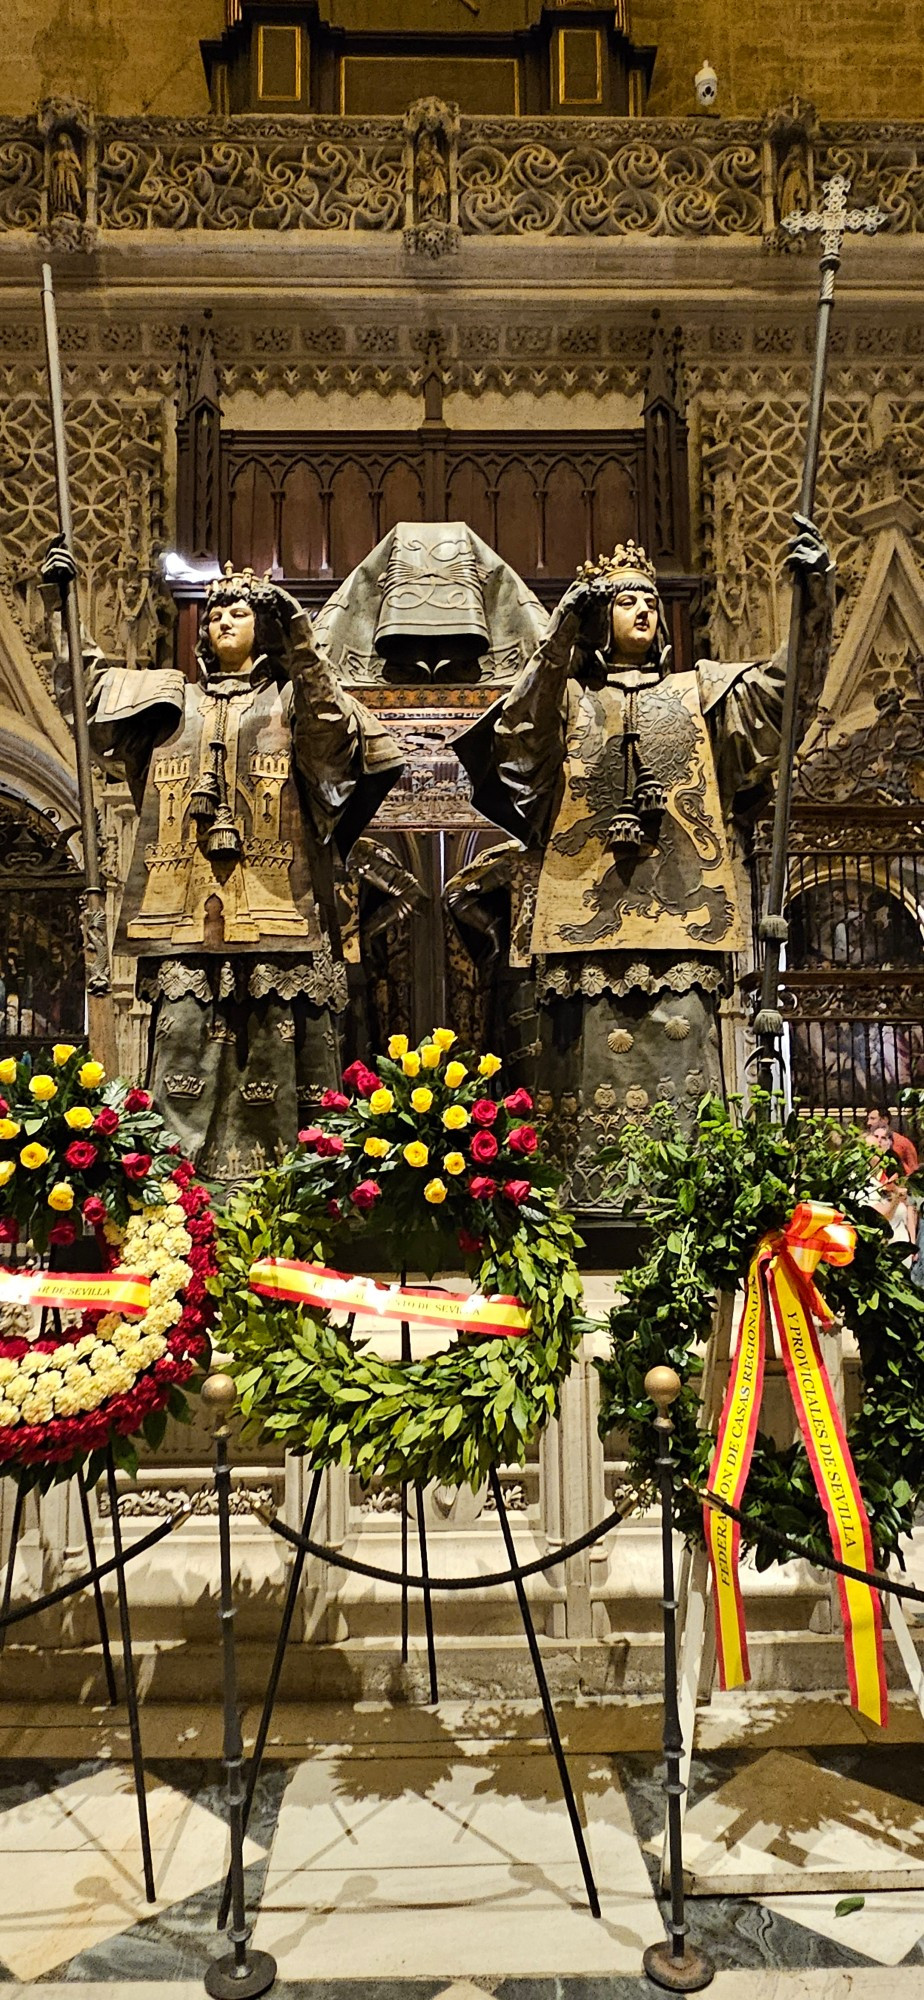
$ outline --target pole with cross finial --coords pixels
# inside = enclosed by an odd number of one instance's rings
[[[758,1041],[758,1079],[764,1092],[772,1092],[783,1022],[779,1009],[780,960],[787,933],[784,906],[795,753],[797,748],[799,660],[807,602],[807,583],[802,573],[795,571],[792,588],[778,779],[775,803],[766,913],[758,926],[764,948],[760,1003],[754,1026]],[[820,209],[795,212],[784,219],[783,226],[793,237],[820,234],[820,276],[813,375],[809,403],[800,504],[800,515],[811,521],[814,507],[827,367],[828,343],[835,284],[845,232],[874,234],[888,222],[885,212],[874,206],[850,210],[847,204],[850,181],[837,173],[825,185]]]

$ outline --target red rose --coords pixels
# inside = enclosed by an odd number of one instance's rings
[[[76,1224],[70,1220],[62,1220],[55,1224],[50,1232],[49,1242],[54,1245],[71,1245],[76,1240],[77,1234]]]
[[[128,1091],[124,1103],[124,1108],[127,1113],[141,1112],[150,1109],[153,1101],[152,1096],[148,1091],[138,1087],[133,1087]]]
[[[83,1205],[82,1213],[84,1219],[90,1226],[95,1227],[101,1226],[107,1219],[108,1211],[105,1203],[97,1195],[90,1195]]]
[[[153,1160],[149,1154],[136,1152],[131,1152],[123,1155],[121,1164],[126,1177],[133,1181],[141,1181],[148,1175]]]
[[[4,1098],[0,1097],[0,1116],[5,1117],[8,1115],[9,1107],[7,1102]]]
[[[341,1203],[337,1200],[333,1198],[326,1203],[326,1212],[328,1216],[335,1220],[339,1220],[341,1216]]]
[[[493,1125],[498,1114],[498,1105],[493,1100],[482,1098],[473,1103],[471,1115],[475,1123],[483,1127]]]
[[[16,1243],[19,1239],[20,1233],[20,1225],[14,1217],[5,1217],[0,1220],[0,1242]]]
[[[320,1157],[333,1157],[341,1153],[344,1149],[344,1141],[340,1135],[324,1133],[322,1132],[316,1143],[316,1151]]]
[[[349,1100],[347,1096],[340,1092],[328,1088],[322,1095],[320,1102],[323,1109],[345,1109],[349,1107]]]
[[[315,1126],[301,1129],[298,1133],[298,1143],[304,1146],[313,1148],[317,1146],[318,1142],[323,1136],[322,1128]]]
[[[371,1179],[367,1179],[357,1185],[350,1195],[351,1202],[360,1212],[365,1214],[369,1212],[380,1195],[381,1191],[379,1184]]]
[[[65,1150],[64,1158],[67,1164],[76,1169],[87,1169],[93,1166],[98,1157],[98,1148],[90,1142],[83,1140],[75,1140]]]
[[[458,1245],[463,1254],[470,1255],[478,1254],[483,1246],[483,1239],[474,1235],[465,1228],[461,1228],[458,1233]]]
[[[360,1060],[355,1060],[343,1073],[343,1082],[350,1088],[355,1089],[360,1096],[368,1099],[376,1089],[380,1087],[380,1079]]]
[[[521,1087],[504,1098],[505,1107],[512,1116],[521,1117],[534,1109],[533,1100],[529,1092]]]
[[[93,1122],[93,1129],[107,1137],[114,1135],[119,1128],[120,1122],[119,1116],[112,1107],[105,1106],[98,1113]]]
[[[510,1150],[523,1154],[531,1154],[536,1151],[538,1144],[538,1137],[534,1127],[525,1124],[517,1127],[508,1134],[506,1143]]]
[[[486,1164],[490,1162],[496,1157],[498,1150],[498,1141],[490,1131],[480,1130],[473,1136],[470,1148],[472,1158],[480,1164]]]
[[[502,1191],[503,1195],[514,1204],[518,1206],[527,1200],[531,1192],[531,1184],[525,1180],[509,1180],[503,1184]]]
[[[496,1192],[496,1181],[488,1176],[473,1176],[469,1182],[469,1192],[473,1198],[481,1200],[490,1200]]]

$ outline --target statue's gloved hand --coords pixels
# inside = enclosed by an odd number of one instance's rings
[[[797,512],[793,517],[798,531],[790,541],[785,561],[791,572],[806,585],[825,583],[833,574],[835,566],[823,536],[815,524],[807,517]]]
[[[52,541],[42,562],[40,572],[43,585],[50,586],[57,589],[63,602],[71,585],[75,582],[77,575],[77,565],[73,555],[67,547],[63,536],[57,536]]]
[[[594,650],[605,643],[607,632],[609,594],[593,580],[582,576],[572,583],[553,612],[543,648],[550,649],[554,657],[561,657],[564,651],[578,644],[584,649]]]
[[[295,597],[278,585],[272,585],[273,612],[284,632],[288,634],[294,618],[302,613],[304,609]]]

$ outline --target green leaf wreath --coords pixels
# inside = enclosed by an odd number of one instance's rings
[[[898,1246],[868,1198],[875,1172],[867,1142],[857,1130],[793,1114],[783,1123],[771,1121],[766,1101],[757,1092],[749,1114],[709,1098],[700,1107],[695,1131],[684,1134],[668,1106],[657,1106],[648,1122],[625,1127],[614,1168],[613,1191],[628,1207],[642,1209],[651,1244],[644,1261],[619,1278],[621,1298],[609,1316],[612,1356],[597,1363],[601,1379],[600,1435],[616,1429],[628,1435],[629,1479],[642,1506],[652,1501],[657,1448],[643,1379],[651,1366],[666,1362],[681,1375],[683,1390],[673,1409],[675,1455],[687,1484],[676,1484],[675,1523],[688,1539],[702,1541],[702,1516],[692,1488],[706,1482],[715,1436],[698,1428],[703,1343],[708,1339],[719,1292],[733,1293],[743,1284],[757,1242],[766,1231],[784,1227],[799,1200],[832,1203],[858,1232],[855,1259],[842,1269],[820,1264],[814,1281],[859,1342],[864,1400],[847,1433],[878,1560],[884,1562],[911,1531],[916,1506],[924,1488],[924,1297],[909,1280],[909,1246]],[[759,1430],[743,1504],[749,1524],[741,1534],[761,1570],[785,1558],[764,1527],[793,1536],[817,1554],[830,1554],[829,1533],[801,1439],[782,1450]]]
[[[523,1464],[529,1440],[558,1412],[560,1392],[582,1329],[575,1226],[556,1201],[557,1178],[542,1159],[540,1132],[528,1119],[533,1103],[526,1091],[495,1095],[501,1065],[495,1056],[452,1055],[455,1033],[441,1028],[415,1051],[398,1035],[373,1070],[358,1062],[344,1072],[345,1091],[325,1093],[319,1122],[301,1133],[299,1148],[245,1187],[221,1217],[221,1275],[212,1287],[220,1300],[216,1342],[232,1353],[243,1413],[250,1431],[310,1457],[314,1465],[350,1464],[364,1482],[379,1473],[391,1480],[480,1485],[493,1464]],[[428,1359],[395,1364],[381,1358],[316,1308],[268,1301],[248,1290],[252,1263],[272,1256],[350,1269],[372,1240],[383,1248],[393,1270],[466,1270],[482,1293],[515,1295],[530,1311],[530,1333],[522,1338],[465,1338]]]

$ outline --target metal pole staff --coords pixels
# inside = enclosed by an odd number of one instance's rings
[[[798,676],[807,594],[804,578],[797,573],[792,584],[778,780],[775,804],[766,913],[759,923],[759,934],[764,946],[760,1006],[754,1025],[759,1044],[758,1079],[763,1091],[772,1092],[783,1022],[779,1007],[780,958],[788,933],[784,912],[794,764],[798,740]],[[800,513],[811,520],[815,501],[821,421],[824,403],[830,323],[834,300],[834,287],[845,232],[875,233],[889,218],[876,207],[848,211],[849,180],[837,173],[826,183],[820,210],[797,211],[784,219],[783,227],[794,237],[821,232],[820,277],[813,376],[810,395],[800,505]]]
[[[644,1388],[658,1409],[654,1424],[658,1442],[658,1479],[661,1508],[663,1596],[664,1697],[663,1710],[664,1789],[668,1800],[668,1836],[670,1871],[671,1916],[666,1925],[669,1942],[652,1945],[643,1954],[644,1971],[655,1984],[672,1992],[695,1992],[707,1986],[714,1979],[715,1966],[706,1954],[688,1943],[685,1916],[685,1891],[683,1875],[681,1798],[685,1789],[680,1776],[683,1745],[678,1703],[676,1645],[676,1601],[673,1553],[673,1464],[670,1441],[674,1427],[668,1411],[682,1388],[679,1376],[669,1367],[656,1367],[647,1373]]]
[[[115,1074],[117,1063],[105,892],[101,872],[91,765],[81,633],[76,585],[69,586],[64,594],[65,627],[72,692],[73,723],[81,822],[85,883],[81,906],[90,1047],[111,1076]],[[52,267],[42,264],[42,301],[54,451],[58,518],[61,538],[68,552],[73,555],[73,527],[68,476],[62,379]]]
[[[229,1375],[218,1373],[207,1378],[202,1390],[202,1401],[214,1411],[218,1420],[214,1434],[214,1476],[217,1499],[220,1555],[220,1619],[222,1639],[224,1707],[224,1763],[226,1771],[230,1837],[231,1919],[228,1935],[234,1950],[209,1965],[203,1982],[213,2000],[255,2000],[270,1989],[276,1979],[276,1961],[270,1954],[249,1949],[250,1928],[246,1920],[244,1862],[244,1819],[243,1748],[238,1698],[234,1626],[235,1618],[231,1556],[230,1506],[229,1419],[237,1398],[237,1384]]]

